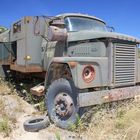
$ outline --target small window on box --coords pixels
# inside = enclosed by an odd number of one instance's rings
[[[21,21],[18,22],[13,25],[13,33],[17,33],[21,32]]]

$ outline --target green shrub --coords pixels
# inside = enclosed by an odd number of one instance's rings
[[[6,135],[4,136],[9,136],[10,132],[11,132],[11,128],[9,122],[9,120],[5,118],[1,121],[0,122],[0,132],[2,132]]]

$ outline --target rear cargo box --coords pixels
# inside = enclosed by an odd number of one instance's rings
[[[11,42],[16,42],[17,48],[17,54],[15,63],[10,66],[11,69],[14,70],[21,72],[27,73],[30,72],[42,72],[42,68],[41,51],[42,51],[41,48],[42,39],[41,35],[43,35],[45,31],[45,20],[42,18],[44,17],[25,17],[23,18],[12,25],[11,30],[10,38]]]

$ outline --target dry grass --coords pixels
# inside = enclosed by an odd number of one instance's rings
[[[15,94],[12,86],[9,85],[9,83],[1,79],[0,80],[0,132],[5,136],[9,136],[12,129],[12,128],[16,127],[15,126],[16,121],[17,123],[16,116],[17,113],[22,111],[23,110],[18,96],[12,94]]]
[[[11,126],[9,117],[6,111],[4,102],[1,97],[0,102],[0,111],[1,109],[0,116],[0,132],[2,132],[4,136],[9,136],[9,135],[11,131]]]
[[[11,131],[11,127],[10,122],[8,118],[3,118],[0,122],[0,133],[1,131],[4,135],[5,136],[9,136],[9,135]]]
[[[87,128],[86,132],[83,133],[85,137],[86,134],[86,136],[85,140],[94,140],[92,139],[99,140],[140,140],[140,100],[138,101],[125,101],[121,103],[118,103],[121,105],[116,105],[116,106],[112,108],[102,107],[98,110],[96,112],[92,117],[90,121],[89,127]]]
[[[85,116],[82,120],[80,119],[77,120],[78,127],[74,126],[76,132],[77,138],[81,139],[82,136],[84,140],[140,140],[140,99],[136,99],[138,100],[130,100],[113,103],[111,103],[99,106],[94,107],[90,108],[86,114],[85,112]],[[0,111],[0,132],[1,132],[6,136],[10,135],[11,130],[16,122],[16,117],[14,117],[15,113],[24,111],[23,107],[20,101],[20,97],[15,96],[14,98],[17,102],[18,103],[15,108],[11,107],[11,104],[5,104],[6,99],[10,96],[9,94],[17,93],[16,92],[12,86],[8,83],[4,81],[0,80]],[[44,113],[44,102],[39,103],[39,110]],[[60,133],[56,134],[56,138],[59,139],[62,137]],[[9,112],[13,112],[10,114],[9,116]],[[5,99],[4,97],[5,95],[6,97]]]
[[[8,82],[4,81],[5,80],[0,79],[0,95],[5,95],[13,93],[12,92],[10,86],[9,87]]]

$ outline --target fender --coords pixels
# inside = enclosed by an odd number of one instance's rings
[[[108,57],[57,57],[53,58],[48,66],[47,71],[48,69],[48,74],[49,76],[50,69],[52,64],[56,63],[61,64],[67,64],[69,66],[71,73],[73,81],[76,87],[80,89],[84,89],[94,87],[99,87],[107,86],[108,84],[108,73],[109,75],[108,68]],[[82,75],[83,71],[86,66],[91,66],[95,68],[96,74],[94,81],[87,83],[83,80]],[[46,85],[48,81],[46,78]]]

